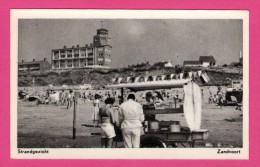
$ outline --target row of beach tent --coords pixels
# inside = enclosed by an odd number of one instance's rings
[[[122,77],[112,78],[112,84],[134,83],[147,82],[165,81],[183,80],[190,80],[198,78],[200,78],[203,83],[207,83],[210,80],[208,76],[205,72],[199,71],[194,71],[196,72],[191,71],[191,72],[180,73],[176,74],[160,75],[152,75],[144,76],[126,77]]]

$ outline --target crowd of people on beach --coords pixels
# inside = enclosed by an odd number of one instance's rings
[[[177,103],[183,103],[184,98],[185,96],[183,91],[179,90],[166,91],[166,90],[153,91],[143,92],[137,95],[131,94],[124,94],[123,97],[126,101],[119,106],[121,97],[119,91],[111,90],[87,90],[80,93],[79,97],[84,103],[91,102],[93,106],[93,112],[91,118],[93,122],[93,127],[100,127],[101,131],[101,143],[102,147],[107,148],[112,147],[112,143],[113,139],[117,134],[115,129],[121,129],[123,137],[125,148],[138,148],[140,145],[140,137],[142,134],[142,124],[144,120],[143,107],[141,103],[145,100],[148,105],[150,104],[159,105],[166,102],[175,103],[175,108]],[[71,108],[74,100],[74,90],[66,90],[56,91],[52,90],[42,91],[36,91],[29,95],[28,90],[19,90],[19,97],[27,102],[30,97],[38,97],[38,104],[49,104],[53,103],[61,105],[66,105],[67,110]],[[225,98],[225,93],[220,86],[219,88],[218,86],[217,91],[214,95],[211,89],[201,89],[202,102],[207,98],[209,104],[216,103],[222,108]],[[206,93],[208,97],[204,97]]]

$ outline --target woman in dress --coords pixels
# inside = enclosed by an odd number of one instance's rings
[[[99,96],[98,94],[95,94],[93,102],[94,110],[92,114],[92,119],[94,127],[98,124],[98,120],[99,106],[100,105]]]

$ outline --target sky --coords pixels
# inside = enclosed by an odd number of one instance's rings
[[[71,47],[77,45],[84,46],[93,42],[93,37],[96,33],[96,30],[103,27],[108,30],[111,36],[112,46],[112,67],[122,67],[147,61],[151,64],[155,62],[162,61],[171,60],[173,64],[182,64],[186,60],[198,60],[200,56],[212,55],[216,60],[217,65],[229,64],[233,62],[238,62],[239,58],[239,52],[243,50],[243,21],[227,19],[210,20],[206,19],[202,20],[198,19],[147,19],[102,19],[104,24],[101,24],[101,19],[19,19],[18,26],[18,60],[30,61],[33,59],[42,61],[44,57],[51,63],[51,50],[63,48],[63,46]]]

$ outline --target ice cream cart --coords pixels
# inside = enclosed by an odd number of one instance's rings
[[[127,77],[126,78],[120,77],[112,79],[112,84],[107,85],[107,88],[112,89],[121,89],[121,97],[120,102],[123,103],[125,93],[130,91],[135,93],[139,91],[148,91],[167,89],[184,88],[186,92],[184,102],[184,104],[177,108],[175,108],[171,105],[163,107],[159,105],[143,104],[143,108],[145,119],[143,126],[144,133],[141,137],[140,147],[143,148],[157,148],[155,147],[164,148],[170,146],[175,147],[179,143],[180,144],[185,147],[187,146],[187,142],[189,147],[194,147],[196,141],[201,140],[207,140],[209,133],[209,129],[200,129],[201,115],[201,101],[200,88],[195,89],[194,85],[198,87],[195,81],[200,80],[200,83],[205,83],[210,80],[206,74],[199,71],[196,72],[190,72],[185,75],[181,73],[176,74],[149,76]],[[186,127],[182,126],[178,120],[164,121],[158,121],[155,119],[157,114],[177,114],[179,113],[183,113],[189,126],[190,127]],[[114,140],[117,142],[122,141],[121,131],[117,128],[117,135]],[[188,89],[186,85],[192,85]],[[197,128],[195,124],[199,124]]]

